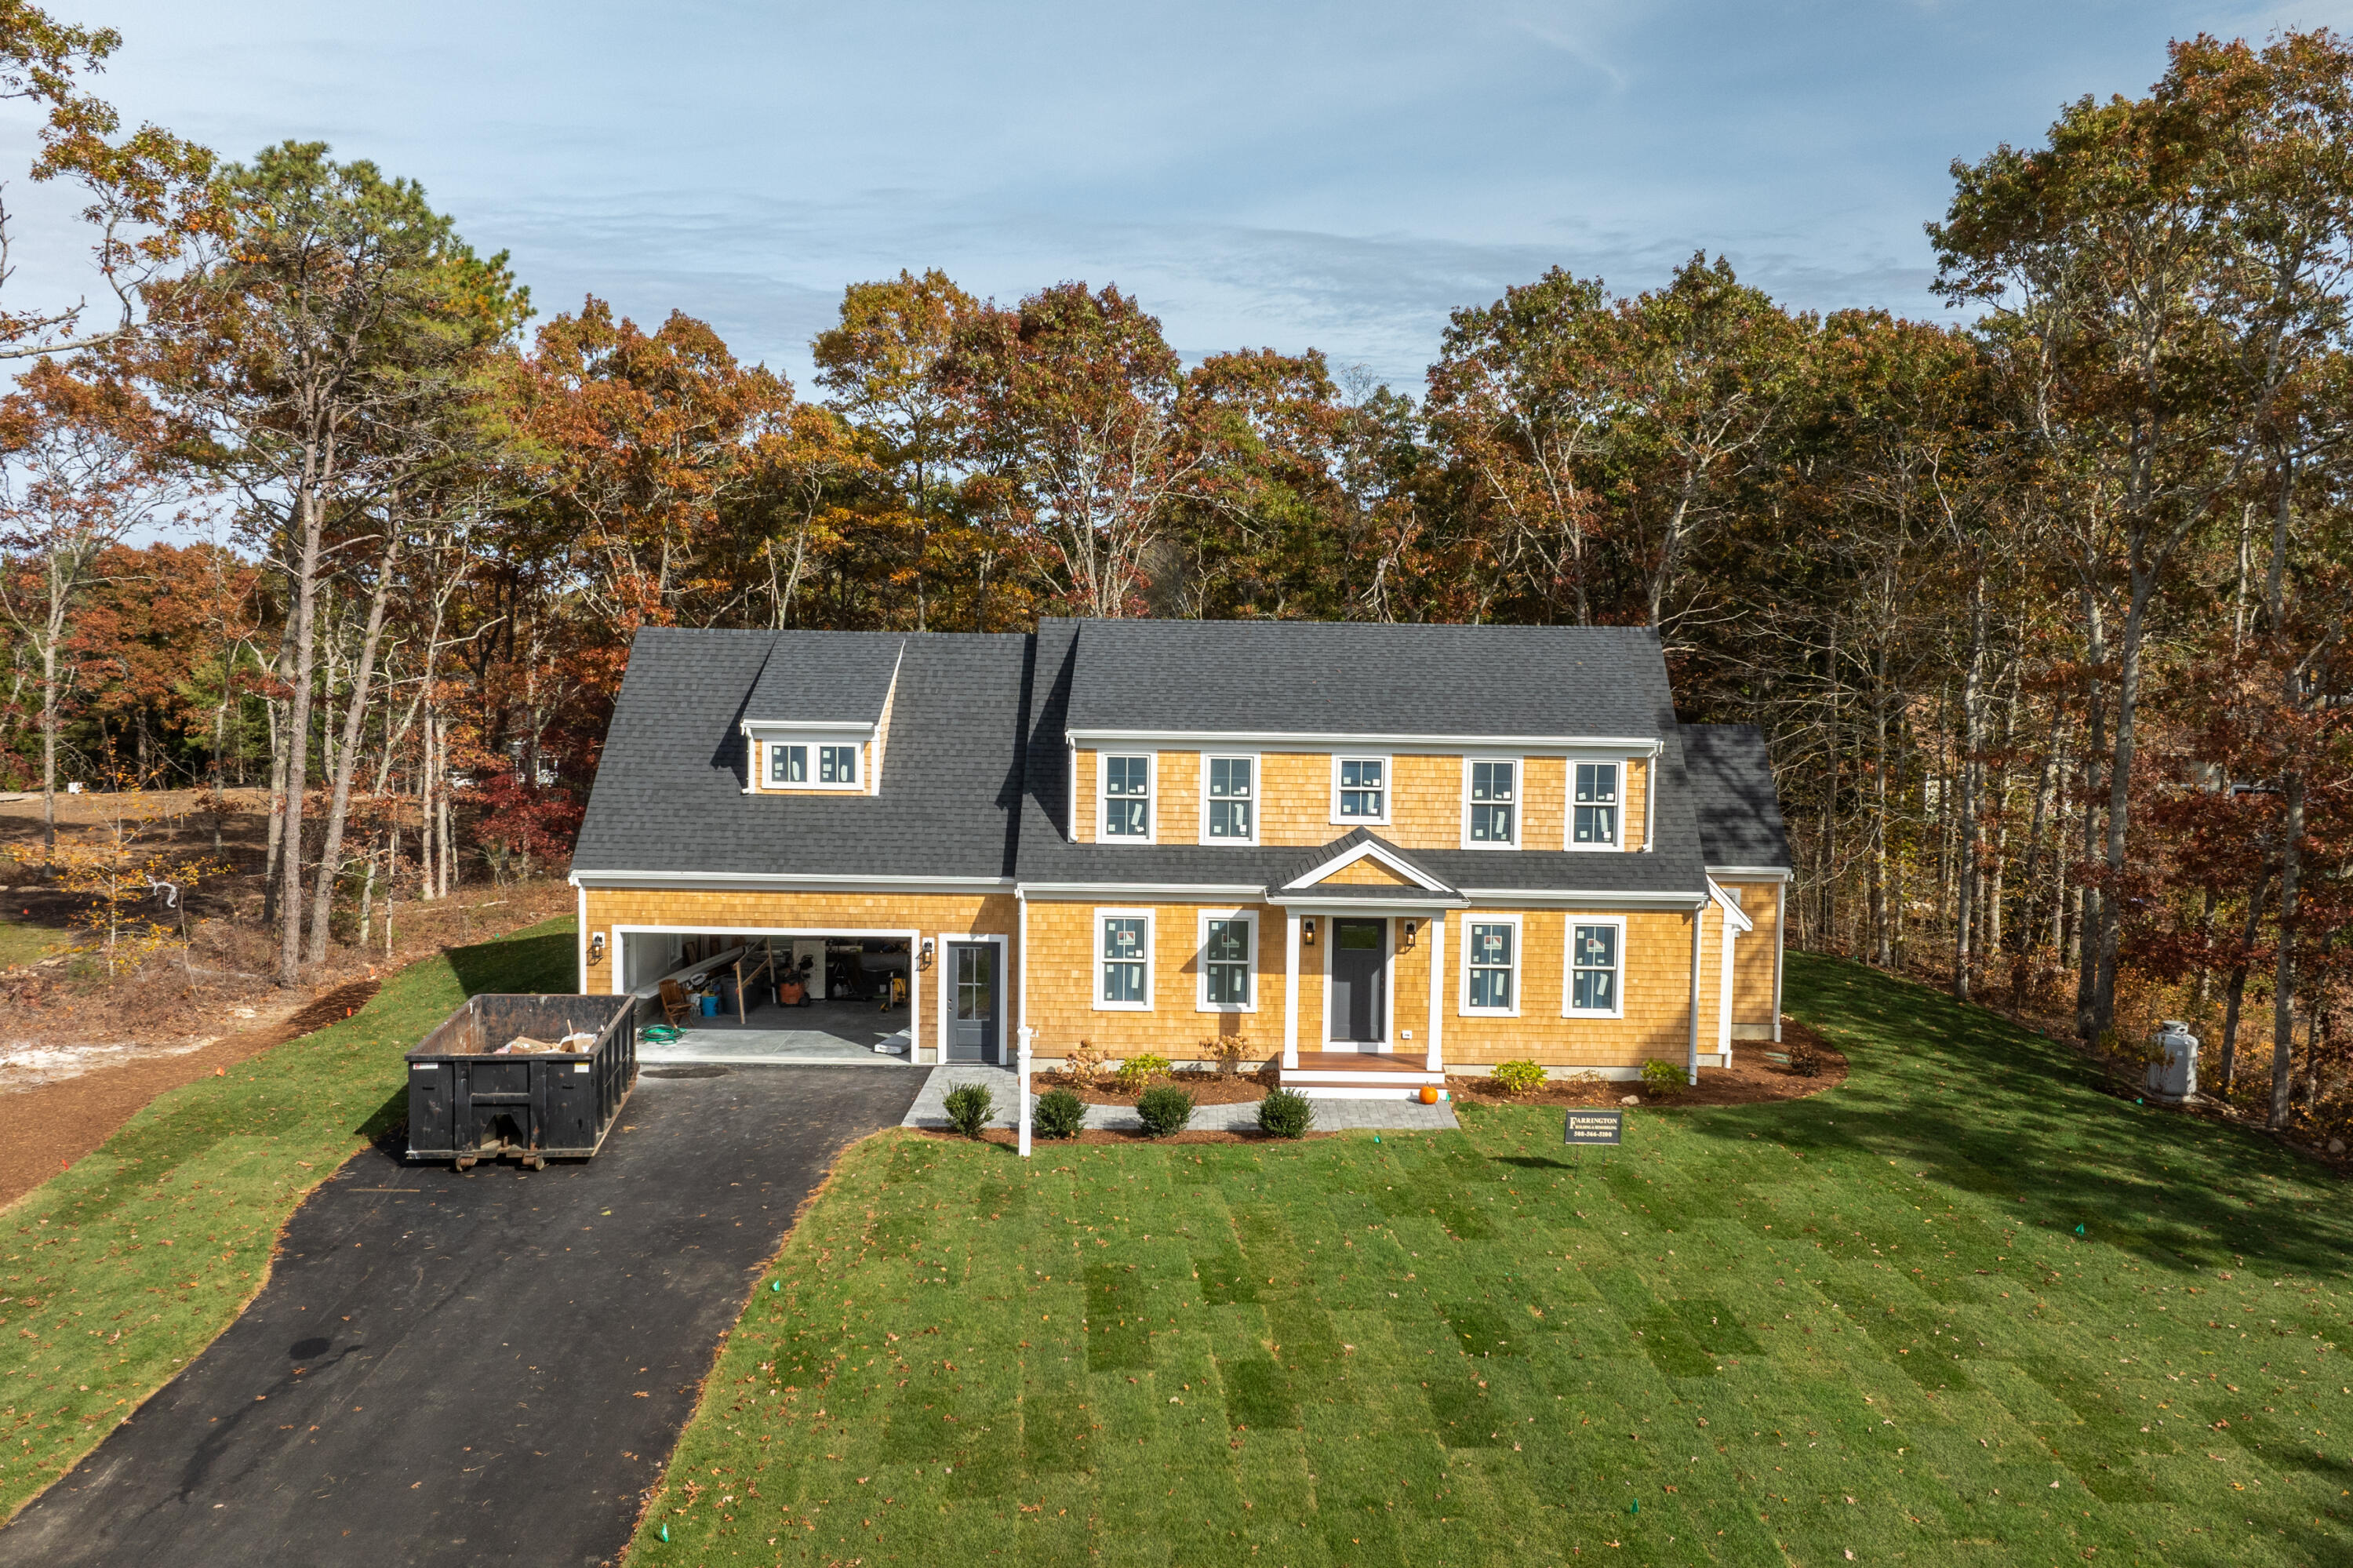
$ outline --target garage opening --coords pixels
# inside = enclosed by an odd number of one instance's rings
[[[649,1062],[807,1062],[911,1063],[915,978],[911,938],[867,933],[634,931],[619,930],[619,972],[624,989],[638,1000],[641,1059]],[[660,1024],[676,1028],[677,1038],[644,1038],[643,1031]]]

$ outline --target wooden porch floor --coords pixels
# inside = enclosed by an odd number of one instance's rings
[[[1349,1052],[1313,1052],[1302,1050],[1298,1054],[1298,1066],[1289,1071],[1314,1072],[1388,1072],[1426,1074],[1428,1070],[1426,1056]]]

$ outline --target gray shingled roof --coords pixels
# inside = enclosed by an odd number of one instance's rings
[[[1089,659],[1144,646],[1120,623],[1046,620],[1033,637],[647,630],[638,634],[573,863],[583,872],[1010,878],[1037,883],[1280,886],[1337,850],[1078,844],[1066,840],[1069,731],[1076,692],[1092,683]],[[1394,723],[1399,732],[1658,735],[1662,747],[1651,851],[1623,854],[1414,849],[1399,853],[1451,887],[1694,895],[1704,888],[1704,863],[1788,863],[1761,745],[1753,730],[1676,726],[1663,660],[1647,631],[1478,628],[1474,635],[1520,649],[1521,660],[1471,662],[1535,705],[1525,715],[1467,722],[1428,694]],[[755,694],[799,670],[828,706],[870,696],[876,714],[892,659],[900,666],[879,796],[747,796],[743,721],[802,715],[751,712]],[[1240,639],[1218,664],[1244,687],[1288,651],[1338,648],[1306,639],[1264,640],[1262,632],[1349,631],[1352,660],[1384,671],[1431,670],[1423,655],[1460,647],[1464,628],[1153,624],[1183,631],[1167,648],[1207,669],[1206,634],[1232,633]],[[1366,711],[1315,709],[1284,698],[1248,721],[1256,727],[1371,728]],[[1559,683],[1499,671],[1577,669],[1581,658],[1597,678]],[[1472,700],[1452,673],[1428,675],[1436,692]],[[1166,706],[1117,727],[1174,726]],[[1704,861],[1694,795],[1708,804],[1709,850]],[[803,709],[811,718],[852,718],[847,712]],[[1138,701],[1150,710],[1161,687],[1149,683]],[[1687,767],[1687,744],[1704,755]]]
[[[1681,726],[1681,737],[1691,784],[1690,791],[1708,866],[1792,867],[1766,741],[1759,728],[1746,725],[1689,725]]]
[[[1656,636],[1647,629],[1249,621],[1092,620],[1059,623],[1077,630],[1079,657],[1067,715],[1071,728],[1171,732],[1269,731],[1306,734],[1654,736],[1660,725],[1644,674],[1662,667]]]
[[[772,637],[766,658],[754,683],[744,716],[754,722],[841,723],[846,726],[867,726],[878,721],[907,639],[905,634],[850,631],[808,631]]]

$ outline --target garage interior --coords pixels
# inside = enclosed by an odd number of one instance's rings
[[[619,970],[625,988],[637,1000],[642,1063],[854,1062],[862,1065],[909,1065],[911,948],[907,939],[852,934],[622,931]],[[664,981],[691,1004],[676,1021],[677,1039],[644,1039],[647,1029],[670,1022]]]

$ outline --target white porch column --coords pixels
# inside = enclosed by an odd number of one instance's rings
[[[1427,922],[1430,967],[1428,1038],[1426,1070],[1435,1073],[1442,1070],[1442,1022],[1448,971],[1446,960],[1446,912],[1442,909],[1436,912]]]
[[[1298,1068],[1299,982],[1301,940],[1300,916],[1295,910],[1285,909],[1285,995],[1282,1066],[1294,1071]]]
[[[1736,925],[1727,913],[1723,918],[1724,929],[1721,959],[1718,1045],[1723,1065],[1730,1065],[1732,1047],[1732,1015],[1734,997],[1735,945],[1737,938]]]

